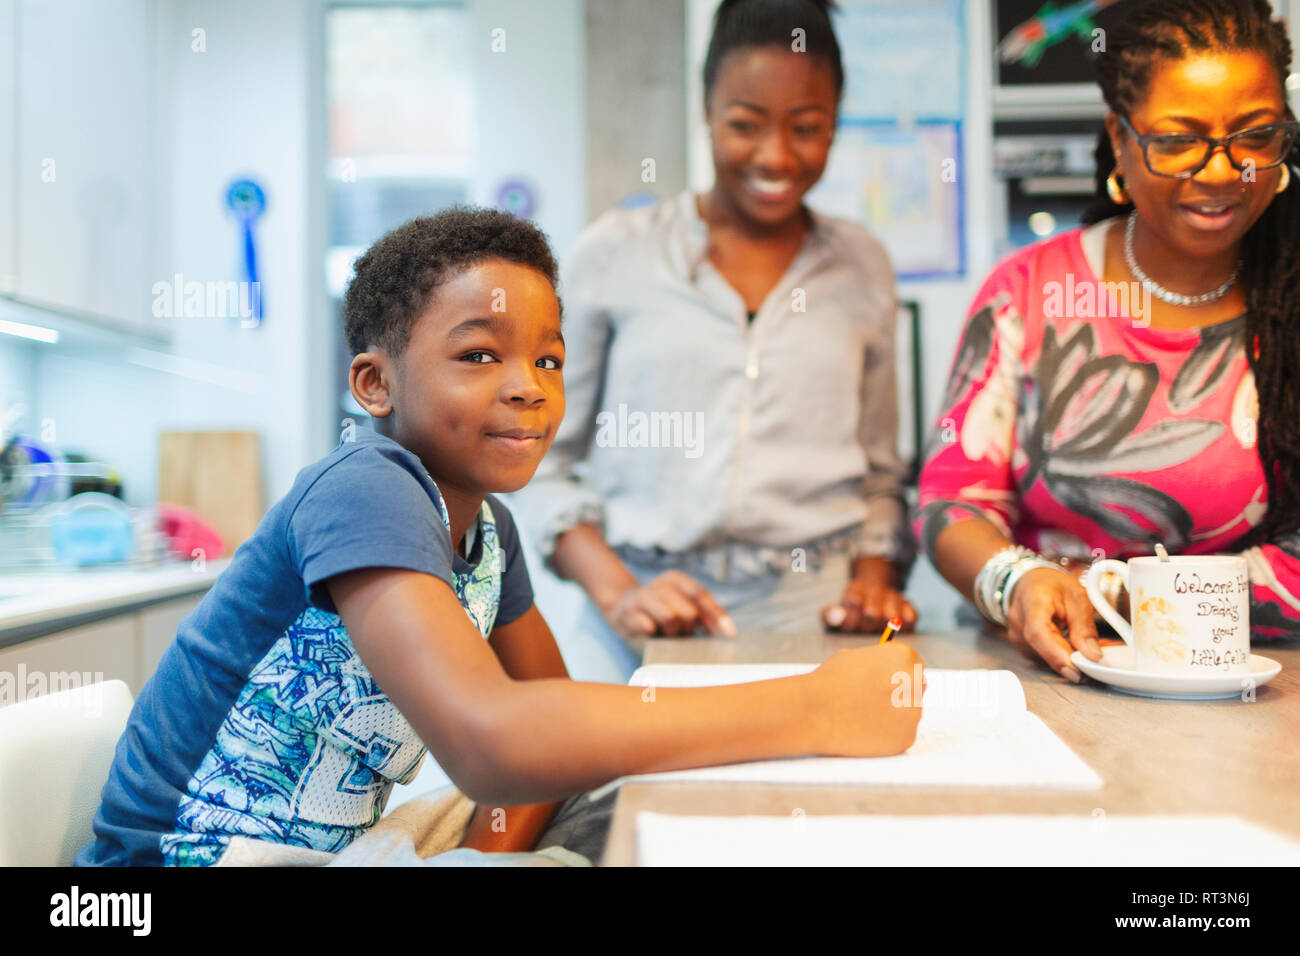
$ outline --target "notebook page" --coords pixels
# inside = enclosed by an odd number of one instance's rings
[[[1024,712],[1026,705],[1022,685],[1012,671],[979,669],[957,670],[931,668],[924,671],[926,687],[923,702],[924,710],[942,710],[973,711],[983,714]],[[808,673],[818,665],[812,664],[656,664],[639,667],[628,681],[634,686],[677,687],[717,686],[788,677]]]
[[[928,687],[914,745],[901,755],[874,758],[810,757],[760,761],[639,775],[615,781],[593,794],[598,797],[625,781],[815,785],[957,786],[1007,788],[1100,789],[1102,780],[1036,716],[1026,712],[1022,688],[1015,675],[1005,671],[951,671],[936,669],[925,671]],[[631,680],[643,686],[703,686],[789,676],[809,671],[814,665],[652,665],[639,669]]]
[[[1181,866],[1300,865],[1300,845],[1283,835],[1231,816],[1015,815],[945,815],[737,817],[680,816],[644,812],[636,814],[636,862],[642,866],[746,865],[765,866],[799,865],[1090,866]]]
[[[819,666],[812,663],[803,664],[739,663],[735,664],[654,664],[641,666],[630,677],[628,683],[633,686],[690,687],[725,685],[794,676],[807,673]]]
[[[913,747],[901,755],[874,758],[808,757],[748,762],[625,777],[610,786],[629,781],[650,782],[880,786],[925,786],[1064,789],[1081,790],[1100,789],[1103,781],[1034,714],[1023,713],[1015,717],[941,718],[928,714],[923,715]]]

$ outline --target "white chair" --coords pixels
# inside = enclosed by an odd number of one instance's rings
[[[80,848],[92,839],[92,823],[111,764],[117,742],[124,729],[134,701],[126,683],[116,679],[34,698],[0,708],[0,866],[69,866]]]

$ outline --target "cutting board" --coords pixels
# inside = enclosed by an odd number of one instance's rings
[[[259,437],[256,432],[227,431],[223,432],[161,432],[159,439],[158,500],[182,505],[193,510],[220,534],[225,544],[225,554],[229,554],[253,533],[265,511]]]

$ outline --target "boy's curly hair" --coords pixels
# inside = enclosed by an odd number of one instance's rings
[[[355,263],[354,276],[346,291],[344,314],[347,342],[354,355],[377,346],[396,358],[406,348],[415,318],[433,302],[436,287],[467,267],[486,259],[502,259],[537,270],[556,288],[558,269],[545,234],[530,222],[500,211],[479,207],[453,206],[433,216],[415,218],[379,239]]]

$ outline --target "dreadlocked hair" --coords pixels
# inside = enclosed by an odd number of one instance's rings
[[[1274,199],[1243,239],[1240,280],[1246,296],[1245,350],[1259,399],[1257,449],[1265,475],[1268,505],[1264,519],[1249,537],[1256,544],[1300,530],[1300,391],[1293,384],[1300,361],[1300,301],[1293,292],[1300,284],[1300,182],[1300,145],[1297,141],[1285,162],[1297,170],[1289,187]],[[1285,103],[1285,79],[1289,74],[1293,49],[1283,22],[1274,18],[1269,0],[1153,0],[1125,5],[1114,26],[1106,30],[1106,50],[1096,57],[1097,79],[1108,108],[1126,118],[1145,97],[1150,78],[1162,60],[1177,60],[1191,53],[1210,51],[1246,51],[1260,53],[1273,63]],[[1095,153],[1097,195],[1081,219],[1086,225],[1131,212],[1132,206],[1114,204],[1104,185],[1117,163],[1108,135],[1103,129]],[[1285,117],[1296,119],[1288,105]]]

